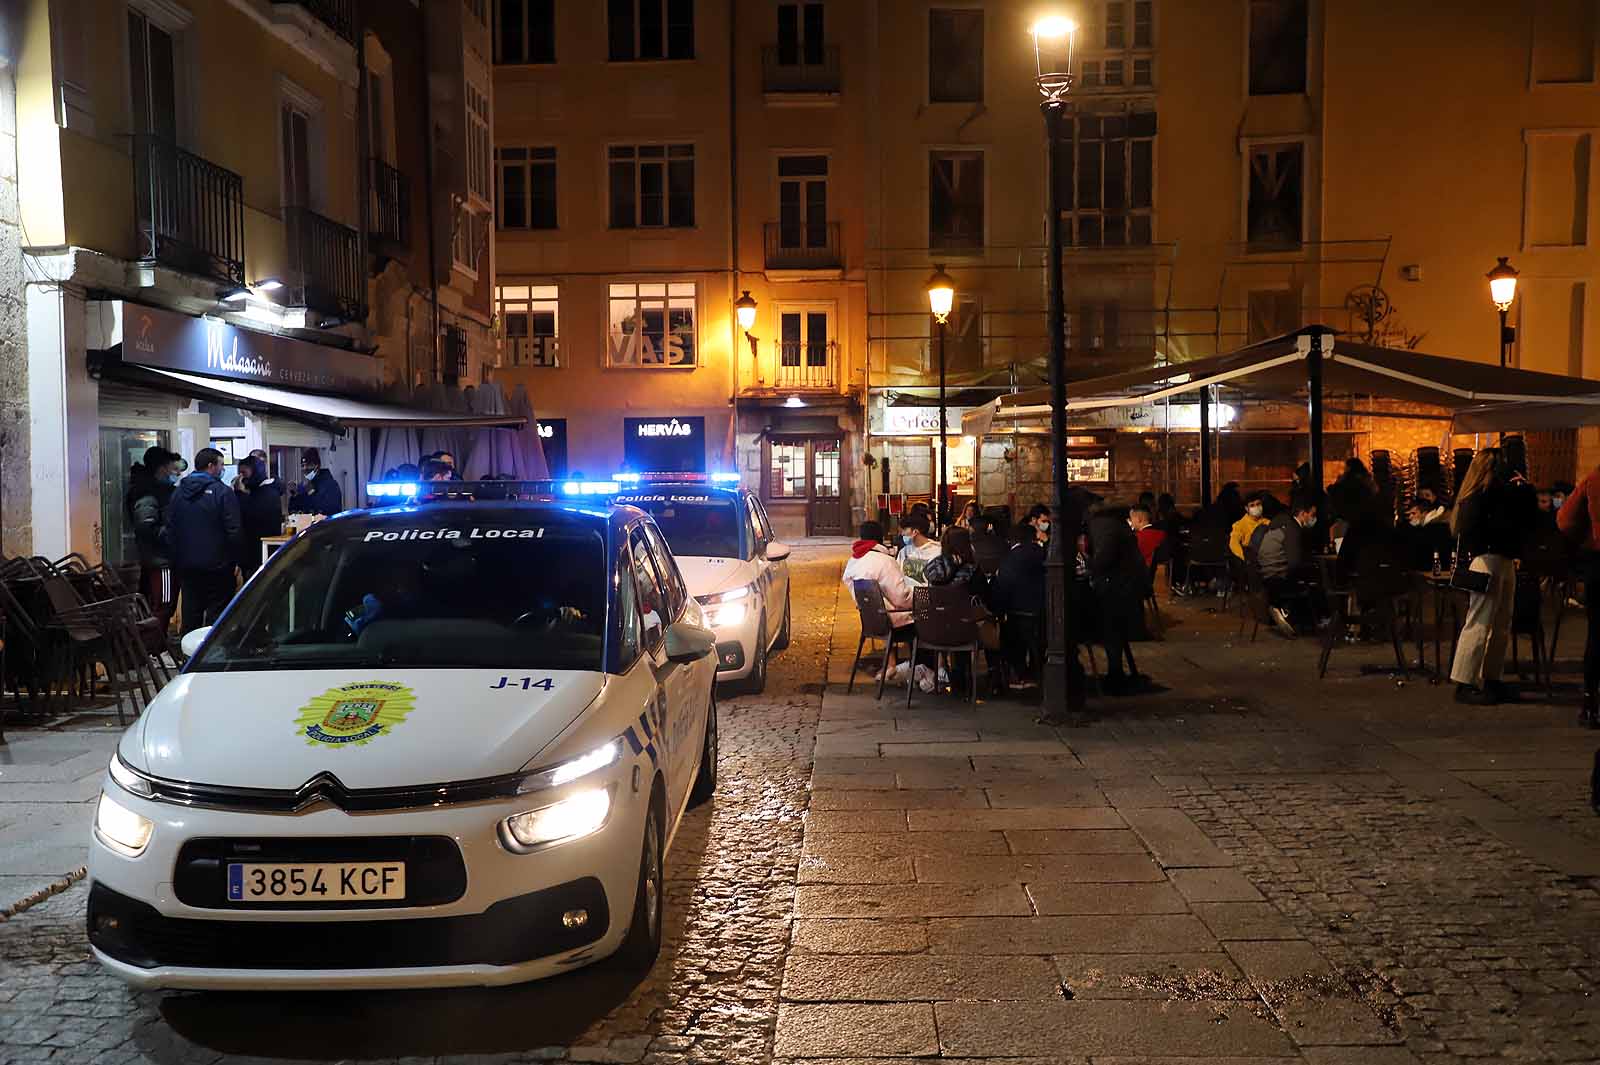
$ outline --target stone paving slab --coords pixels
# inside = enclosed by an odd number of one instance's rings
[[[1165,809],[1132,809],[1119,807],[1119,811],[1130,826],[1143,840],[1163,867],[1225,867],[1234,865],[1233,860],[1212,842],[1206,834],[1181,811]]]
[[[927,831],[940,832],[966,829],[981,830],[1071,830],[1114,829],[1127,827],[1119,812],[1106,807],[1046,807],[1014,808],[966,811],[962,812],[910,809],[906,816],[911,832]]]
[[[945,955],[844,957],[827,953],[792,957],[785,971],[783,994],[787,1001],[834,1001],[933,1002],[965,999],[998,1000],[1056,999],[1060,994],[1060,980],[1056,968],[1044,957],[976,958]]]
[[[926,923],[918,921],[899,921],[875,919],[801,919],[794,921],[792,941],[796,948],[824,953],[861,955],[922,953],[928,949],[928,932]]]
[[[1336,1047],[1306,1047],[1301,1051],[1306,1065],[1421,1065],[1421,1061],[1406,1048],[1394,1046],[1367,1046],[1358,1048]]]
[[[795,915],[806,917],[952,917],[982,915],[1027,915],[1033,911],[1022,886],[1013,883],[988,885],[917,884],[902,885],[803,885],[796,890],[794,908]]]
[[[959,756],[1031,755],[1036,754],[1059,754],[1063,752],[1061,741],[1054,739],[1022,740],[1011,739],[969,743],[936,743],[886,742],[881,744],[882,753],[885,758],[940,756],[944,757]]]
[[[925,808],[962,808],[981,809],[990,806],[985,791],[960,789],[942,790],[919,789],[913,790],[898,790],[876,790],[839,791],[835,790],[814,790],[810,807],[816,811],[905,809],[910,807]]]
[[[829,834],[858,833],[893,833],[907,830],[907,817],[905,811],[897,809],[865,811],[860,810],[844,811],[808,811],[805,816],[805,823],[808,831],[816,830]]]
[[[814,1057],[836,1057],[850,1055],[928,1056],[939,1052],[933,1007],[925,1003],[871,1004],[795,1004],[785,1003],[778,1010],[774,1053],[779,1056]]]
[[[1147,854],[1145,844],[1134,832],[1123,830],[1084,830],[1015,830],[1004,832],[1003,838],[1012,853],[1021,855],[1044,854]]]
[[[1114,1000],[1094,1000],[1048,1003],[1000,1002],[948,1002],[935,1005],[941,1051],[947,1054],[987,1055],[1010,1054],[1089,1054],[1174,1053],[1210,1055],[1233,1054],[1281,1054],[1291,1048],[1287,1038],[1268,1021],[1257,1016],[1248,1002],[1167,1002],[1154,1007],[1145,1003]]]
[[[1298,933],[1292,922],[1269,902],[1198,902],[1192,904],[1193,911],[1212,931],[1219,939],[1299,939]]]
[[[1176,888],[1191,902],[1261,901],[1263,897],[1246,876],[1232,869],[1220,868],[1182,868],[1168,870],[1168,876]]]
[[[1236,965],[1226,954],[1214,952],[1182,953],[1096,954],[1076,953],[1056,956],[1054,960],[1058,973],[1074,999],[1139,999],[1163,1001],[1185,995],[1205,994],[1227,1000],[1244,1000],[1253,993]]]
[[[1092,779],[1079,779],[1084,775],[1074,774],[1069,778],[1048,785],[1005,785],[987,788],[988,804],[995,808],[1033,808],[1053,806],[1090,807],[1110,805],[1107,798]]]
[[[883,857],[848,855],[831,856],[808,854],[801,857],[798,870],[798,882],[802,884],[854,884],[909,883],[916,879],[912,859],[907,857]]]
[[[1117,884],[1139,882],[1165,881],[1161,868],[1144,854],[1090,853],[1086,854],[1042,854],[1038,855],[920,858],[914,859],[917,879],[921,883],[954,884],[1069,883]]]
[[[1060,883],[1047,881],[1025,885],[1036,913],[1043,915],[1064,915],[1189,913],[1188,903],[1167,883],[1120,883],[1110,888],[1100,883]]]
[[[930,949],[935,953],[976,955],[1063,954],[1080,952],[1147,954],[1169,952],[1214,952],[1221,949],[1219,942],[1196,917],[1188,914],[1165,915],[1038,916],[1024,919],[1005,916],[958,917],[931,920],[928,926]]]
[[[1234,940],[1223,942],[1223,948],[1252,981],[1261,984],[1271,984],[1306,977],[1331,977],[1333,970],[1329,964],[1308,940],[1266,940],[1262,941]]]
[[[1015,852],[1008,844],[1008,836],[998,831],[906,832],[886,833],[852,832],[820,832],[811,827],[806,834],[804,845],[805,853],[829,857],[854,856],[888,858],[893,857],[910,857],[1001,855]]]

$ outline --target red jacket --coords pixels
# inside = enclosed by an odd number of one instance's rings
[[[1579,550],[1589,552],[1600,552],[1600,468],[1586,476],[1572,494],[1568,496],[1557,514],[1557,523],[1561,531],[1578,546]]]

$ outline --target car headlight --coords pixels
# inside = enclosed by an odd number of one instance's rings
[[[102,792],[96,812],[95,827],[100,838],[114,849],[131,857],[136,857],[143,853],[152,837],[154,822],[115,802],[108,794]]]
[[[746,619],[748,608],[748,601],[755,593],[752,585],[744,585],[716,594],[696,598],[704,609],[706,624],[712,628],[727,627],[739,624]]]
[[[134,795],[147,798],[153,797],[154,790],[149,780],[122,760],[120,753],[114,753],[108,767],[108,773],[114,782],[124,790]]]
[[[614,764],[620,758],[622,747],[620,740],[613,740],[585,754],[557,765],[528,774],[518,783],[518,793],[526,793],[557,787],[583,777]]]
[[[575,840],[596,832],[606,824],[611,804],[611,790],[607,786],[582,790],[555,803],[506,818],[501,824],[502,841],[508,849],[517,852],[525,852]]]

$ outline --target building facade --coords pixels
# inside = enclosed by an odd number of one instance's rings
[[[129,560],[135,554],[121,505],[129,468],[153,444],[192,456],[207,445],[222,451],[229,468],[252,449],[265,449],[279,478],[297,481],[304,450],[316,447],[352,505],[360,500],[373,440],[341,426],[326,397],[407,401],[423,388],[480,382],[492,356],[489,34],[483,4],[446,0],[399,4],[370,0],[16,0],[11,15],[25,356],[3,362],[9,433],[3,464],[5,552]]]

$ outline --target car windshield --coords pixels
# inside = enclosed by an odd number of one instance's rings
[[[615,502],[634,506],[651,514],[675,556],[742,558],[740,539],[740,510],[737,500],[727,496],[689,492],[643,492],[616,497]]]
[[[195,671],[360,668],[369,666],[602,670],[608,581],[602,529],[592,523],[545,513],[473,514],[457,510],[343,518],[297,539],[242,593],[191,666]]]

